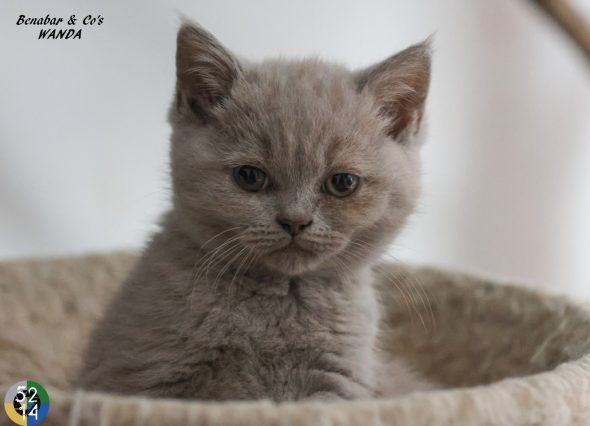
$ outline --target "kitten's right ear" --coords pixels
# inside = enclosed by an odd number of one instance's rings
[[[209,117],[212,109],[230,95],[231,88],[235,80],[241,72],[239,63],[209,32],[193,24],[184,23],[178,31],[177,40],[176,65],[177,76],[176,93],[176,108],[179,113],[192,113],[205,122]]]

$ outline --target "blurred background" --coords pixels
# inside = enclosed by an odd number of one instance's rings
[[[528,0],[380,1],[182,1],[31,1],[3,0],[0,4],[1,65],[0,70],[0,259],[74,254],[141,247],[169,202],[167,109],[171,101],[174,82],[175,34],[181,13],[201,23],[233,51],[250,59],[317,54],[353,67],[367,66],[435,33],[433,80],[428,105],[429,139],[424,148],[423,197],[418,210],[390,252],[399,260],[476,272],[575,297],[590,299],[590,62],[549,18]],[[42,17],[49,13],[53,16],[104,16],[103,25],[83,28],[81,40],[37,40],[39,26],[16,26],[17,16]],[[578,0],[572,2],[590,20],[590,0]]]

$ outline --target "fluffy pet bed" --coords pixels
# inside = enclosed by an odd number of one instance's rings
[[[323,403],[317,402],[275,404],[268,401],[232,403],[206,403],[165,399],[150,399],[76,391],[72,386],[89,333],[112,295],[135,261],[134,255],[119,253],[109,255],[46,261],[19,261],[0,264],[0,390],[2,394],[16,381],[33,380],[40,383],[48,390],[50,401],[49,413],[42,425],[135,425],[241,425],[343,425],[590,425],[590,314],[583,308],[564,300],[508,285],[499,285],[486,280],[430,268],[419,269],[386,264],[378,282],[387,307],[382,342],[393,354],[402,357],[419,372],[440,384],[445,390],[417,393],[397,398]],[[0,424],[11,424],[4,414],[0,412]]]

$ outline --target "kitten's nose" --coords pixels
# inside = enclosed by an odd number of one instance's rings
[[[291,218],[283,216],[277,216],[277,222],[283,229],[294,237],[301,232],[305,228],[312,224],[312,217],[293,217]]]

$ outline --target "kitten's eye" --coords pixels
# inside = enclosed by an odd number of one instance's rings
[[[358,186],[360,179],[358,176],[352,174],[346,173],[339,173],[331,176],[324,184],[323,189],[330,194],[337,197],[345,197],[351,194],[355,191]]]
[[[243,189],[250,192],[257,192],[261,190],[266,186],[267,178],[265,173],[261,170],[255,167],[251,166],[240,166],[233,169],[233,175],[234,179],[239,186]]]

